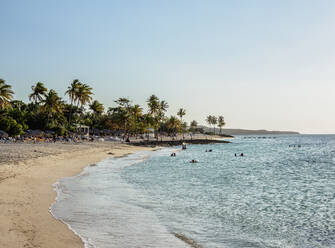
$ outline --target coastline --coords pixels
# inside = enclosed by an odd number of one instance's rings
[[[68,149],[67,145],[60,145],[63,150],[54,152],[41,157],[5,162],[0,164],[0,210],[3,214],[0,218],[0,231],[3,235],[0,238],[0,247],[23,247],[27,248],[44,247],[57,248],[74,247],[84,247],[82,240],[62,222],[53,218],[49,210],[50,206],[55,200],[57,194],[53,186],[60,178],[69,177],[79,174],[86,166],[102,160],[110,156],[121,156],[141,150],[153,150],[153,148],[138,147],[121,144],[107,143],[97,145],[89,144],[81,145],[77,145],[77,149]],[[14,149],[18,147],[14,144]]]

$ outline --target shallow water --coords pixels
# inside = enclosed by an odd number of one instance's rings
[[[273,139],[261,139],[237,137],[232,144],[198,145],[189,146],[187,150],[177,152],[177,157],[170,157],[171,149],[166,149],[156,152],[143,152],[124,158],[106,160],[93,167],[87,167],[80,176],[63,179],[58,183],[58,199],[52,207],[52,214],[69,224],[86,242],[88,247],[188,247],[184,243],[175,237],[173,233],[181,234],[194,240],[203,247],[237,247],[262,247],[266,248],[283,247],[307,248],[311,247],[335,247],[335,136],[316,136],[300,135],[298,136],[277,136]],[[200,163],[192,164],[188,162],[194,158]],[[243,157],[233,155],[244,152]],[[214,152],[204,152],[210,148]]]

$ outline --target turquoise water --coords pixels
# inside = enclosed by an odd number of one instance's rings
[[[318,136],[298,135],[296,136],[276,136],[267,139],[236,137],[231,144],[192,145],[185,151],[178,150],[176,158],[169,156],[173,149],[164,149],[158,152],[136,154],[127,158],[105,161],[87,169],[83,174],[77,177],[60,181],[59,186],[60,192],[58,201],[52,207],[55,215],[67,223],[83,237],[90,240],[92,247],[182,247],[183,245],[172,233],[181,234],[195,241],[204,248],[225,247],[229,248],[252,247],[274,248],[291,247],[298,248],[335,247],[335,136]],[[136,235],[142,239],[132,240],[134,232],[123,227],[124,223],[129,226],[136,226]],[[98,229],[105,233],[98,243],[95,238],[100,235]],[[121,222],[109,231],[111,221]],[[72,193],[71,197],[64,197],[66,190]],[[80,202],[84,205],[84,209],[77,210]],[[195,158],[199,163],[188,163]],[[91,199],[87,208],[85,199]],[[82,213],[86,219],[82,221],[83,217],[75,211]],[[235,153],[245,155],[235,157]],[[103,214],[104,222],[99,220]],[[115,243],[119,236],[121,241]],[[162,243],[154,243],[160,239]],[[210,149],[214,151],[204,152]]]

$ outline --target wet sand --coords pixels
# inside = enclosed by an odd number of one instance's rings
[[[61,178],[76,175],[85,167],[108,157],[121,156],[141,150],[154,149],[102,142],[102,143],[66,144],[0,144],[0,213],[0,247],[21,248],[40,248],[44,247],[49,248],[70,248],[83,247],[82,241],[65,225],[59,221],[53,218],[49,211],[50,205],[54,202],[56,195],[52,185]]]

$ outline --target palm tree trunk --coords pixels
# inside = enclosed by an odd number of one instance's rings
[[[72,113],[73,104],[73,100],[71,100],[71,105],[70,112],[69,121],[69,125],[71,125]]]

